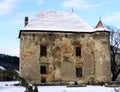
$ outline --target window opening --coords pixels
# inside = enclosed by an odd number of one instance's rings
[[[82,77],[82,68],[76,68],[76,77]]]
[[[76,47],[76,56],[81,56],[81,47]]]
[[[46,56],[47,55],[46,50],[46,46],[42,45],[40,48],[40,55],[42,56]]]
[[[46,66],[40,66],[40,74],[46,74],[47,73],[46,70]]]
[[[41,83],[45,83],[46,82],[46,78],[41,78]]]

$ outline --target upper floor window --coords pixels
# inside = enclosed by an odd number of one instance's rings
[[[81,56],[81,47],[76,47],[76,56]]]
[[[46,48],[47,49],[45,45],[41,45],[40,48],[40,55],[42,56],[46,56],[47,54],[46,50],[47,52]]]

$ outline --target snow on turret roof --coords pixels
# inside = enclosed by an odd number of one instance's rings
[[[82,19],[77,15],[74,13],[67,12],[61,11],[62,12],[58,11],[41,11],[38,15],[33,18],[33,20],[31,20],[25,28],[22,29],[25,30],[45,30],[49,31],[47,30],[52,31],[65,31],[80,32],[93,32],[94,30],[93,28]]]

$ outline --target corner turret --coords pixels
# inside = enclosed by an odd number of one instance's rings
[[[111,72],[110,68],[111,70],[110,66],[111,68],[110,57],[110,32],[104,25],[100,19],[97,25],[96,24],[94,35],[93,33],[94,45],[94,49],[95,65],[95,81],[98,82],[107,82],[111,81]]]

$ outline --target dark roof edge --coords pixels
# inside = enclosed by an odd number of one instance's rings
[[[110,33],[110,32],[105,30],[103,31],[99,31],[87,32],[82,32],[70,31],[56,31],[58,30],[54,31],[44,30],[20,30],[18,38],[20,38],[21,32],[54,32],[58,33],[56,32],[63,33],[90,33],[90,34],[98,32],[106,32]]]

